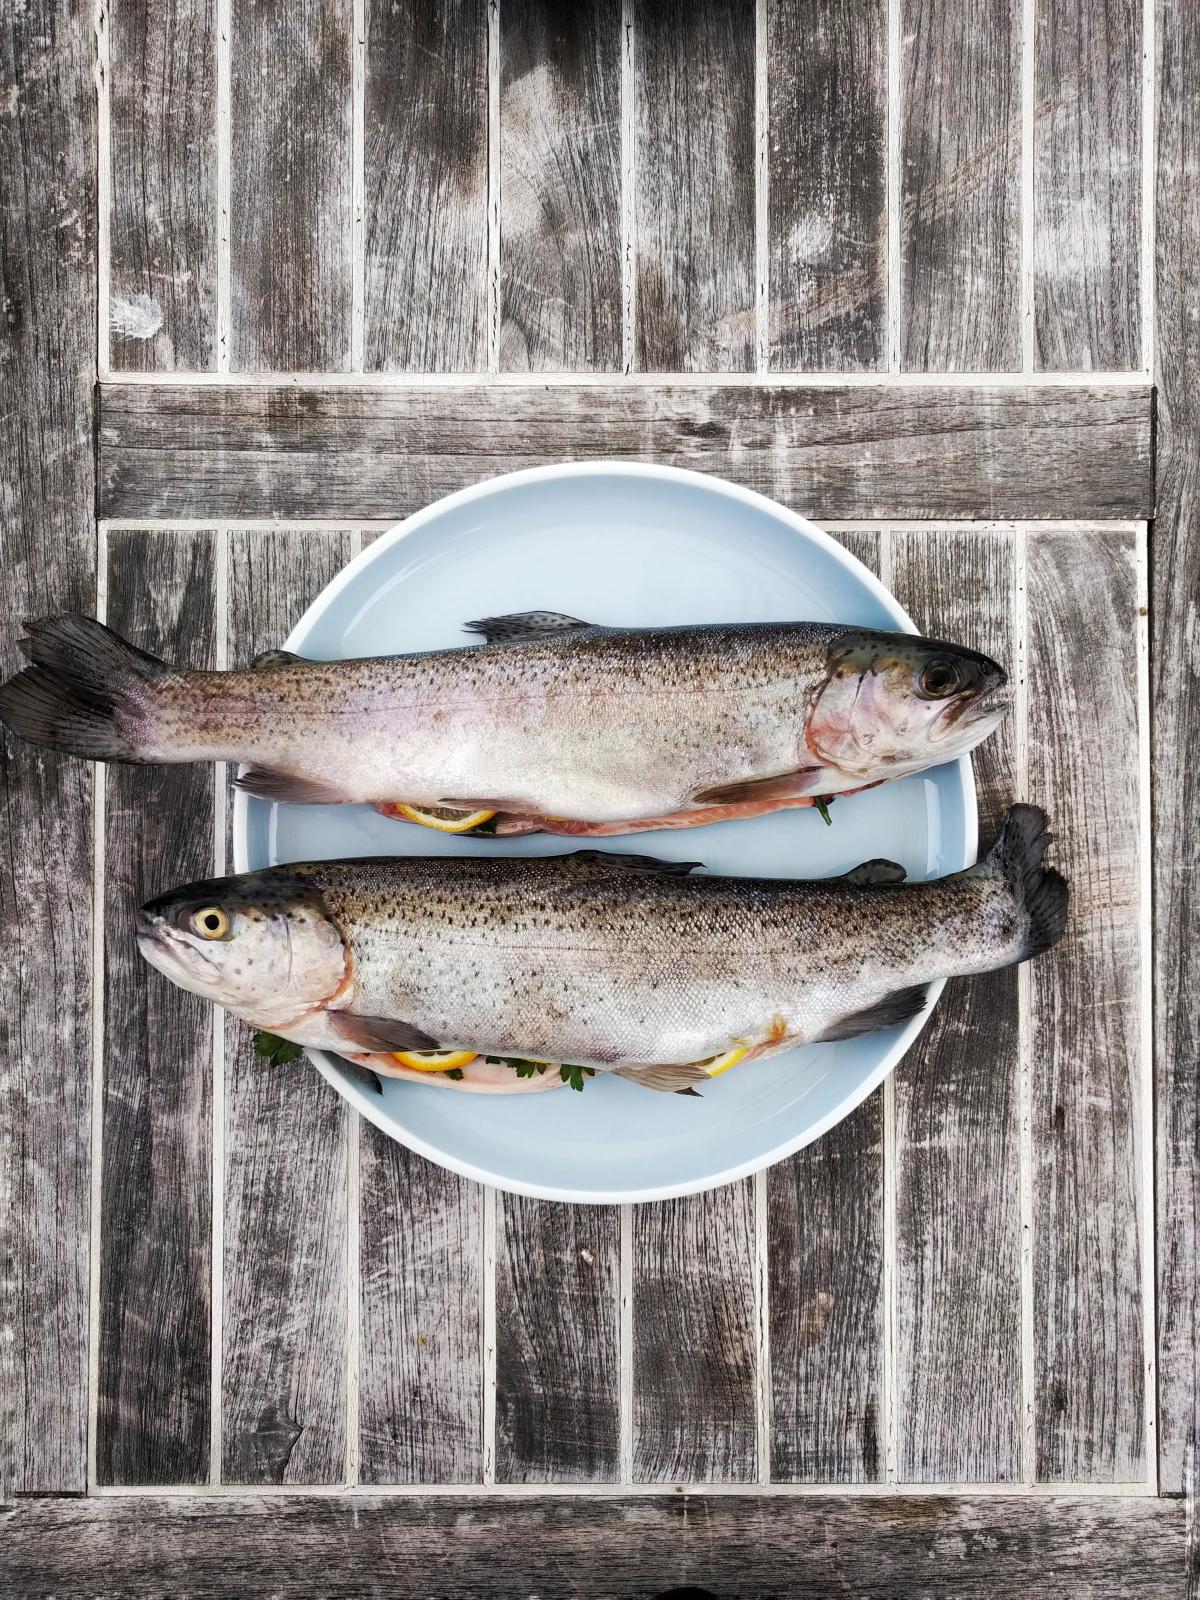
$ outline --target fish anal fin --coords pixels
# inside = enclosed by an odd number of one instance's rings
[[[801,797],[811,794],[825,771],[819,765],[769,777],[735,782],[700,791],[692,798],[696,805],[718,805],[779,800]]]
[[[358,1015],[343,1011],[331,1011],[326,1013],[330,1025],[347,1047],[358,1053],[437,1050],[440,1042],[413,1025],[402,1020]]]
[[[335,804],[345,801],[345,795],[333,787],[320,781],[293,774],[262,768],[250,768],[235,780],[235,786],[251,795],[273,801],[302,804]]]
[[[303,658],[293,652],[281,649],[272,649],[261,652],[254,657],[251,663],[251,670],[269,670],[282,667],[306,664]]]
[[[565,614],[549,611],[539,610],[524,613],[487,617],[464,624],[465,630],[483,636],[489,645],[555,638],[592,629],[595,625]]]
[[[900,864],[885,858],[874,858],[860,864],[842,875],[842,881],[861,886],[888,886],[902,883],[907,877],[906,869]]]
[[[924,1010],[927,1000],[927,991],[925,985],[915,985],[894,991],[871,1005],[842,1017],[818,1036],[816,1042],[830,1042],[852,1038],[868,1033],[901,1025]]]
[[[620,1066],[614,1069],[616,1075],[644,1087],[661,1092],[676,1093],[695,1092],[693,1085],[709,1081],[709,1075],[703,1068],[693,1064],[648,1064]]]
[[[590,872],[596,870],[652,875],[685,876],[694,870],[703,867],[703,863],[692,861],[673,861],[635,853],[582,850],[560,859],[572,862]]]

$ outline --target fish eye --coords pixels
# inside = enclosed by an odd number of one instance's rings
[[[200,937],[210,940],[222,939],[229,931],[230,919],[224,910],[216,906],[208,906],[197,909],[192,915],[191,922],[193,929]]]
[[[926,699],[943,699],[953,694],[963,687],[963,675],[957,663],[950,658],[938,657],[927,662],[920,671],[917,681],[918,692]]]

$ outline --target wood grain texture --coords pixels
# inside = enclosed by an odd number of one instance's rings
[[[633,1212],[633,1383],[634,1479],[638,1482],[754,1482],[758,1475],[755,1326],[753,1189],[747,1181],[705,1193],[639,1207]]]
[[[902,367],[925,371],[1017,371],[1022,364],[1020,313],[1021,0],[983,0],[966,10],[955,0],[903,0],[901,13],[903,126],[901,151]]]
[[[347,1141],[354,1114],[306,1062],[274,1069],[254,1054],[253,1032],[233,1016],[225,1016],[225,1184],[222,1400],[223,1480],[230,1483],[319,1483],[343,1480],[346,1454],[347,1282]],[[349,533],[246,532],[231,534],[228,569],[228,664],[245,665],[259,651],[281,644],[307,605],[352,557],[356,541]]]
[[[635,121],[635,329],[637,369],[656,371],[736,371],[753,369],[755,358],[754,81],[755,6],[752,0],[641,0],[634,31]]]
[[[1200,332],[1194,313],[1200,298],[1200,189],[1194,179],[1196,147],[1200,141],[1200,10],[1163,3],[1158,6],[1157,256],[1156,339],[1158,500],[1149,562],[1153,578],[1151,655],[1154,850],[1154,968],[1157,1154],[1159,1476],[1162,1491],[1176,1493],[1200,1479],[1200,1170],[1200,903],[1200,779],[1195,754],[1200,745],[1200,686],[1191,634],[1200,573]],[[1195,1582],[1200,1594],[1200,1555]]]
[[[85,764],[45,755],[4,736],[0,737],[0,1105],[0,1502],[13,1493],[78,1493],[85,1484],[92,971],[92,776]],[[24,664],[16,645],[24,618],[66,610],[92,611],[95,598],[92,440],[96,310],[96,244],[92,200],[96,179],[92,17],[75,5],[35,0],[7,14],[0,32],[0,532],[4,581],[0,588],[0,675],[6,678]]]
[[[820,518],[1145,517],[1151,509],[1150,392],[1139,387],[1024,389],[673,385],[660,386],[478,385],[378,390],[335,388],[102,385],[100,505],[108,517],[191,515],[199,504],[224,517],[368,519],[403,515],[452,490],[497,473],[549,461],[622,458],[698,468],[755,488]]]
[[[883,1376],[882,1226],[883,1222],[882,1090],[877,1092],[815,1143],[767,1172],[769,1302],[772,1412],[771,1476],[774,1481],[829,1482],[874,1482],[883,1478],[886,1462],[880,1399]]]
[[[114,370],[212,370],[216,364],[216,57],[214,0],[121,0],[111,8],[110,115],[111,180],[109,346]]]
[[[1144,1099],[1141,1051],[1135,549],[1132,536],[1111,534],[1079,539],[1043,531],[1029,536],[1027,563],[1029,722],[1029,788],[1058,824],[1054,858],[1072,886],[1067,937],[1029,967],[1032,1084],[1036,1474],[1040,1481],[1127,1481],[1144,1477],[1146,1452],[1142,1291],[1141,1135],[1151,1109]]]
[[[498,1500],[485,1498],[390,1499],[358,1495],[346,1498],[205,1497],[35,1501],[0,1510],[0,1562],[14,1594],[63,1596],[186,1594],[196,1600],[239,1600],[247,1594],[305,1600],[328,1596],[385,1597],[412,1592],[416,1572],[423,1592],[449,1600],[569,1594],[573,1600],[616,1600],[668,1594],[739,1596],[739,1600],[822,1600],[837,1593],[903,1600],[992,1600],[1018,1594],[1036,1600],[1162,1600],[1184,1594],[1185,1514],[1182,1502],[1148,1498],[838,1497],[777,1498],[688,1496]]]
[[[488,343],[488,117],[486,0],[368,0],[367,69],[365,113],[365,358],[368,371],[472,371],[486,366]]]
[[[886,83],[887,25],[885,0],[839,0],[819,5],[767,0],[769,312],[769,362],[772,369],[831,370],[874,370],[887,366],[887,136]]]
[[[448,1483],[480,1481],[482,1470],[482,1189],[416,1156],[364,1121],[361,1125],[360,1296],[360,1398],[361,1480],[366,1483]]]
[[[896,1308],[895,1391],[898,1477],[904,1482],[1019,1482],[1022,1426],[1020,1148],[1017,971],[1010,970],[950,982],[928,1026],[896,1072]],[[1002,531],[940,530],[891,536],[892,590],[927,636],[951,639],[983,651],[1015,672],[1013,534]],[[1014,729],[1011,715],[972,757],[979,794],[981,850],[988,848],[1012,800],[1027,798],[1014,788]],[[1030,784],[1031,797],[1043,800],[1039,787]]]
[[[230,217],[231,369],[235,371],[344,371],[351,366],[352,106],[351,0],[294,0],[282,7],[269,0],[238,0],[231,15],[231,206]]]
[[[498,1223],[496,1286],[497,1368],[496,1477],[499,1482],[599,1482],[619,1479],[619,1312],[620,1216],[618,1208],[562,1205],[507,1194],[497,1197]]]
[[[1141,361],[1140,313],[1141,103],[1142,6],[1133,0],[1039,0],[1036,27],[1034,155],[1034,312],[1037,367],[1041,370],[1120,370],[1137,368]]]
[[[173,1484],[202,1482],[208,1475],[210,1400],[211,1099],[214,1011],[209,1002],[183,991],[141,959],[133,937],[132,914],[138,904],[172,886],[212,875],[214,774],[210,767],[113,765],[106,772],[105,1030],[99,1341],[98,1477],[101,1483]],[[107,621],[116,631],[152,653],[192,668],[212,668],[215,660],[214,538],[210,533],[113,533],[109,544]]]
[[[564,7],[553,0],[535,0],[514,13],[501,10],[500,203],[501,262],[500,361],[501,370],[619,370],[622,359],[622,293],[620,168],[621,0],[592,0]]]

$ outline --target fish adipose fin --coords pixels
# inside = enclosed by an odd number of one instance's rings
[[[463,624],[466,631],[482,635],[489,645],[554,638],[590,630],[597,625],[564,614],[548,611],[531,611],[524,613],[483,618]]]
[[[252,670],[270,670],[287,666],[307,664],[302,657],[293,652],[281,649],[272,649],[261,652],[254,657],[251,663]]]
[[[650,1064],[635,1066],[624,1066],[613,1069],[616,1075],[647,1088],[662,1092],[697,1095],[693,1085],[708,1081],[709,1075],[700,1067],[689,1064]]]
[[[344,801],[345,796],[331,786],[296,775],[266,769],[250,768],[235,780],[235,787],[257,797],[274,801],[301,804],[332,804]]]
[[[870,1006],[839,1019],[817,1037],[817,1042],[830,1042],[853,1038],[860,1035],[903,1024],[922,1011],[926,1005],[927,995],[925,986],[917,985],[897,990]]]
[[[327,1012],[328,1021],[344,1043],[360,1053],[378,1051],[390,1053],[400,1051],[426,1051],[439,1049],[439,1042],[421,1030],[402,1020],[355,1015],[347,1012]]]
[[[693,798],[695,804],[702,805],[738,804],[751,802],[778,801],[806,796],[811,793],[824,772],[823,768],[816,766],[766,778],[749,780],[722,785],[699,792]]]
[[[882,858],[877,858],[864,862],[842,875],[841,880],[858,886],[888,886],[902,883],[907,877],[906,869],[898,863]]]
[[[594,850],[582,850],[560,859],[574,863],[590,872],[597,870],[654,875],[685,876],[697,868],[703,867],[703,863],[691,861],[672,861],[634,853],[623,853]]]
[[[1016,961],[1024,961],[1056,944],[1065,930],[1069,895],[1067,882],[1056,870],[1042,867],[1043,856],[1053,836],[1047,829],[1048,814],[1039,807],[1019,803],[1010,808],[998,838],[983,860],[957,877],[1002,878],[1012,886],[1019,910],[1027,917],[1027,927]]]
[[[146,717],[146,686],[174,674],[171,666],[133,646],[95,619],[72,614],[26,622],[27,636],[18,642],[32,665],[0,687],[0,720],[18,737],[59,752],[95,760],[139,761],[139,730]]]

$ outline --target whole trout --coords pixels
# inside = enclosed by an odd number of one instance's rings
[[[250,669],[208,673],[175,668],[140,651],[92,619],[68,616],[32,623],[22,645],[32,665],[0,688],[0,718],[16,735],[58,751],[104,761],[245,763],[239,784],[253,795],[300,802],[368,802],[391,814],[401,805],[455,817],[490,812],[488,831],[599,833],[694,825],[854,791],[949,760],[974,747],[996,727],[1008,704],[1006,672],[991,659],[965,648],[905,635],[820,623],[713,625],[646,630],[602,627],[547,612],[470,623],[490,641],[462,649],[319,663],[272,651]]]
[[[547,859],[411,857],[288,865],[183,887],[146,904],[137,915],[141,954],[174,982],[297,1044],[334,1050],[375,1068],[470,1089],[545,1087],[561,1080],[533,1067],[564,1063],[617,1072],[653,1088],[683,1090],[736,1059],[765,1056],[806,1042],[842,1039],[902,1023],[922,1009],[929,980],[988,971],[1025,960],[1055,943],[1064,929],[1068,889],[1060,875],[1041,866],[1048,837],[1042,810],[1016,805],[993,848],[978,865],[940,880],[908,885],[896,863],[873,861],[840,878],[811,882],[690,876],[690,865],[591,851]],[[401,1067],[394,1053],[454,1052],[456,1078],[436,1073],[438,1057]]]

